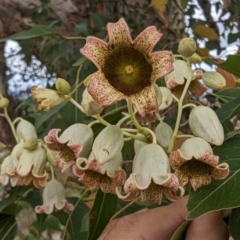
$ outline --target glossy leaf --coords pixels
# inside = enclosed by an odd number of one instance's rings
[[[229,227],[230,233],[234,240],[240,240],[240,209],[239,207],[234,209],[233,209],[230,216],[229,223]]]
[[[240,112],[240,98],[237,98],[232,101],[224,105],[216,111],[216,115],[217,114],[220,121],[223,124],[228,120],[230,119]]]
[[[61,231],[62,229],[61,230],[61,225],[59,221],[56,217],[52,216],[48,216],[45,220],[43,226],[43,230],[48,229],[56,230],[57,231]]]
[[[109,221],[116,211],[118,200],[117,196],[112,194],[104,193],[99,189],[98,191],[95,199],[93,208],[91,209],[90,216],[90,223],[89,236],[88,240],[93,240],[98,239],[98,238]]]
[[[32,24],[31,26],[32,28],[26,31],[23,31],[12,35],[6,38],[0,40],[0,42],[3,42],[9,39],[14,40],[20,40],[33,38],[37,37],[48,36],[56,36],[60,35],[60,34],[50,27],[48,26],[37,24]]]
[[[174,233],[172,237],[171,236],[171,240],[184,240],[185,238],[185,234],[188,227],[191,222],[192,221],[186,221],[182,223],[177,229]]]
[[[219,64],[216,64],[218,67],[223,69],[233,74],[238,77],[240,77],[240,70],[239,65],[240,59],[240,55],[230,55],[226,58],[228,59],[224,62]]]
[[[230,89],[225,89],[217,92],[213,94],[215,96],[224,102],[228,103],[229,102],[235,99],[235,98],[239,98],[240,96],[240,88],[228,88]]]
[[[0,214],[0,239],[3,240],[13,240],[16,235],[17,227],[16,221],[15,220],[15,216],[13,215]]]
[[[189,199],[187,206],[189,212],[188,219],[192,219],[197,217],[207,212],[217,210],[237,207],[240,206],[240,200],[239,196],[240,188],[240,143],[240,137],[239,135],[226,141],[225,141],[223,145],[218,147],[214,147],[214,153],[220,157],[220,162],[227,162],[230,167],[230,174],[226,179],[222,180],[212,180],[212,183],[209,185],[201,188],[195,192],[191,191]]]

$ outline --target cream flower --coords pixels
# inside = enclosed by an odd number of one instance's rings
[[[167,86],[173,93],[179,99],[183,91],[185,82],[187,79],[189,74],[190,74],[192,75],[192,80],[191,82],[188,90],[195,96],[201,96],[207,89],[207,87],[200,82],[199,79],[201,79],[202,75],[202,71],[200,70],[196,70],[195,73],[191,70],[191,72],[189,73],[189,69],[186,62],[178,59],[173,62],[174,70],[169,74],[165,76],[165,81]]]
[[[46,165],[46,153],[44,149],[42,147],[38,146],[35,150],[31,151],[24,149],[20,155],[19,154],[19,159],[18,164],[16,169],[16,173],[18,177],[18,185],[29,185],[31,180],[36,188],[41,188],[45,186],[47,181],[48,175],[45,169]]]
[[[154,46],[160,39],[162,34],[158,32],[155,26],[151,26],[147,28],[141,33],[137,37],[134,41],[131,38],[129,29],[124,19],[122,17],[117,23],[108,23],[107,27],[109,38],[109,44],[95,37],[87,37],[85,46],[80,49],[81,53],[91,60],[96,65],[99,70],[91,76],[90,82],[88,86],[88,92],[100,106],[105,107],[123,99],[129,99],[133,102],[139,113],[143,116],[147,113],[154,111],[158,108],[155,94],[153,86],[157,79],[167,74],[173,70],[172,61],[172,53],[168,51],[160,51],[152,53]]]
[[[45,109],[43,110],[48,111],[52,108],[68,100],[68,98],[54,90],[45,88],[39,89],[35,86],[34,85],[31,89],[32,97],[37,103],[37,107],[39,111],[40,110]]]
[[[31,122],[30,124],[30,122],[23,119],[21,119],[21,120],[18,124],[16,129],[17,135],[20,140],[24,140],[24,141],[28,140],[32,138],[37,139],[37,134],[35,128]]]
[[[93,139],[93,133],[90,127],[84,124],[79,123],[69,126],[58,138],[58,133],[61,129],[54,129],[50,130],[48,134],[44,139],[45,142],[48,148],[53,151],[56,151],[57,153],[55,160],[55,164],[63,171],[75,162],[78,157],[83,157],[90,151]]]
[[[73,165],[73,173],[77,176],[79,181],[83,183],[88,188],[91,190],[100,187],[103,192],[110,193],[115,193],[116,187],[123,185],[126,179],[126,174],[122,168],[121,168],[123,160],[121,151],[124,142],[123,137],[121,130],[118,126],[108,126],[102,130],[96,138],[93,144],[92,152],[88,160],[83,158],[78,158],[75,165]]]
[[[171,172],[169,163],[168,158],[162,147],[156,144],[148,144],[139,149],[136,154],[134,158],[133,163],[132,173],[124,185],[124,189],[126,194],[124,197],[120,192],[120,188],[117,189],[117,194],[119,198],[129,201],[135,199],[140,193],[141,195],[142,201],[152,201],[161,204],[163,192],[169,200],[174,201],[176,200],[184,194],[184,190],[180,187],[177,177],[173,174]],[[180,194],[178,197],[176,194],[179,188]]]
[[[50,180],[52,181],[49,181],[43,191],[43,205],[41,206],[36,206],[35,210],[37,213],[41,213],[50,214],[54,211],[60,210],[62,209],[66,212],[72,211],[74,208],[72,204],[68,203],[68,201],[66,199],[65,190],[63,185],[58,181],[54,179]]]
[[[219,164],[219,157],[213,154],[211,146],[204,140],[198,137],[192,137],[194,138],[187,139],[178,150],[172,152],[169,158],[171,167],[175,170],[175,175],[179,178],[180,185],[184,186],[190,181],[191,184],[194,190],[196,190],[201,187],[205,185],[209,185],[211,182],[211,178],[218,179],[223,179],[227,177],[229,173],[229,166],[227,163],[223,163]]]

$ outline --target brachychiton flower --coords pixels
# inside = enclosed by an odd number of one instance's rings
[[[95,37],[87,37],[85,46],[79,50],[80,52],[92,61],[96,65],[99,70],[91,76],[91,79],[88,86],[88,92],[100,106],[105,107],[123,99],[130,99],[134,104],[140,115],[145,116],[145,114],[158,109],[157,101],[153,85],[157,79],[169,73],[173,70],[172,61],[172,53],[168,51],[159,51],[152,53],[152,51],[155,45],[160,39],[163,34],[159,33],[154,25],[147,28],[141,33],[137,37],[134,41],[132,40],[129,29],[124,19],[122,17],[117,23],[108,23],[107,27],[109,38],[109,44]]]
[[[175,170],[175,174],[178,178],[180,183],[182,186],[186,185],[189,181],[195,191],[202,186],[211,184],[211,178],[218,179],[223,179],[227,177],[229,173],[229,166],[227,163],[223,163],[219,164],[219,158],[216,154],[215,156],[209,143],[202,139],[198,137],[192,137],[194,138],[187,139],[181,146],[179,150],[173,151],[170,155],[169,159],[171,167]]]

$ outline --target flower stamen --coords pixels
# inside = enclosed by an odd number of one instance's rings
[[[125,74],[127,75],[131,75],[134,71],[134,69],[132,65],[127,65],[124,70]]]

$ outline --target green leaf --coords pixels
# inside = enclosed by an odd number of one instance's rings
[[[224,105],[216,111],[216,115],[217,114],[220,121],[223,124],[228,120],[230,119],[240,112],[240,98],[238,98]]]
[[[185,9],[188,3],[188,0],[180,0],[182,8]]]
[[[35,123],[35,127],[37,131],[39,127],[47,120],[60,111],[60,109],[62,109],[67,103],[68,102],[63,102],[63,103],[53,108],[48,111],[44,111],[38,112],[35,113],[30,115],[30,116],[35,118],[36,119]]]
[[[236,208],[232,210],[229,221],[229,227],[230,233],[234,240],[240,240],[240,208]]]
[[[213,94],[215,96],[224,102],[228,103],[229,102],[235,99],[240,97],[240,88],[228,88],[230,89],[225,89],[217,92]]]
[[[219,38],[218,34],[217,34],[213,28],[210,28],[205,25],[199,24],[201,25],[197,25],[193,30],[195,34],[196,33],[203,38],[208,38],[210,40],[218,40]]]
[[[15,220],[15,216],[13,215],[0,214],[0,239],[3,240],[13,240],[16,235],[17,227],[16,221]]]
[[[93,208],[91,209],[90,216],[90,223],[89,236],[88,240],[94,240],[98,239],[98,238],[109,221],[116,211],[118,200],[117,196],[112,194],[107,193],[103,193],[100,189],[98,191],[95,199]]]
[[[48,216],[44,222],[43,226],[43,230],[50,229],[58,231],[62,231],[60,222],[56,217],[52,216]]]
[[[186,221],[182,223],[177,229],[174,233],[172,237],[171,236],[171,240],[184,240],[185,238],[185,234],[186,230],[191,222],[192,221]]]
[[[214,148],[214,153],[220,157],[220,162],[228,162],[230,169],[230,174],[226,179],[222,180],[212,180],[212,183],[209,185],[201,188],[195,192],[191,191],[190,193],[189,200],[187,206],[189,213],[187,218],[190,220],[195,218],[207,212],[216,210],[232,208],[240,206],[240,197],[239,199],[240,186],[239,181],[240,183],[240,137],[239,135],[230,139],[225,141],[223,145]]]
[[[88,238],[88,232],[86,231],[84,232],[82,232],[78,234],[73,237],[72,237],[68,240],[87,240]]]
[[[26,31],[23,31],[12,35],[7,37],[7,38],[0,39],[0,42],[3,42],[9,39],[14,40],[20,40],[33,38],[37,37],[48,36],[57,36],[57,35],[61,36],[60,34],[50,27],[48,26],[37,24],[32,24],[31,26],[32,28]]]
[[[67,231],[70,236],[69,238],[68,238],[66,233],[65,238],[65,239],[69,239],[71,237],[73,237],[81,233],[82,225],[84,224],[83,220],[85,215],[89,212],[89,210],[88,206],[84,202],[77,198],[67,198],[68,202],[73,204],[74,206],[74,210],[68,214],[63,211],[59,211],[52,214],[61,222],[61,224],[67,228]]]
[[[239,65],[240,59],[240,55],[230,55],[226,58],[228,59],[224,62],[219,64],[216,64],[218,67],[223,69],[229,72],[238,77],[240,77],[240,70]]]
[[[224,138],[225,141],[239,134],[240,133],[240,129],[236,129],[238,130],[234,130],[230,132],[228,132],[225,136],[225,140]]]
[[[29,187],[16,187],[12,188],[8,198],[7,198],[2,201],[0,201],[0,212],[2,212],[4,208],[8,207],[10,205],[16,201],[16,200],[21,198],[21,196],[25,194],[28,191]]]
[[[87,58],[83,56],[84,57],[82,57],[79,59],[73,64],[72,65],[72,66],[76,66],[77,67],[83,64],[87,59]]]

